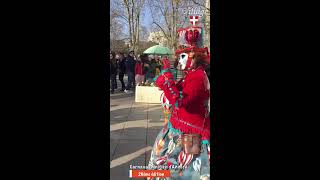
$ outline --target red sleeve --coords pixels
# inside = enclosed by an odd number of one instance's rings
[[[177,88],[172,74],[170,73],[172,72],[166,72],[158,76],[155,82],[158,88],[159,87],[163,91],[166,97],[171,105],[174,105],[177,100],[178,100],[179,96],[179,92]]]

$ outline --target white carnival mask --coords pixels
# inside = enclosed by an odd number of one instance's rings
[[[188,56],[188,54],[187,53],[183,53],[181,54],[180,55],[179,59],[179,63],[181,66],[182,70],[184,70],[187,64]]]

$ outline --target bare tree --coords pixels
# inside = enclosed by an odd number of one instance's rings
[[[119,40],[111,40],[111,46],[110,46],[113,51],[118,52],[125,52],[127,49],[125,42],[125,40],[123,39]]]
[[[111,15],[110,18],[110,39],[116,40],[120,40],[119,39],[123,38],[124,33],[123,33],[122,29],[123,23],[117,20],[117,18],[113,15]]]
[[[114,16],[119,20],[120,20],[125,23],[124,29],[128,32],[129,43],[132,50],[137,50],[139,49],[140,29],[140,19],[141,19],[143,15],[144,1],[146,0],[125,0],[119,1],[121,0],[113,0],[111,4],[112,4],[111,11]]]
[[[149,0],[148,3],[151,13],[153,19],[153,23],[163,34],[167,40],[168,44],[167,44],[174,52],[177,47],[177,38],[176,33],[177,27],[177,23],[179,20],[179,9],[184,1],[176,0]]]
[[[127,35],[131,49],[138,50],[140,45],[140,38],[145,39],[147,38],[141,36],[146,34],[140,31],[145,31],[142,26],[140,22],[141,18],[145,15],[143,13],[144,11],[145,3],[147,3],[150,10],[153,21],[153,28],[157,30],[162,32],[166,39],[167,45],[169,47],[174,51],[177,47],[177,32],[178,27],[182,27],[189,23],[189,16],[185,12],[185,8],[189,6],[194,7],[206,7],[206,17],[205,15],[206,23],[204,24],[205,34],[205,43],[208,47],[210,38],[209,34],[210,30],[209,20],[210,12],[210,0],[112,0],[111,14],[118,22],[112,26],[114,32],[112,36],[119,37],[118,33],[119,26],[122,27],[122,36]]]
[[[207,3],[209,3],[210,3],[210,0],[191,0],[194,4],[204,8],[207,9],[205,10],[210,12],[210,4],[209,5],[209,7]]]
[[[133,41],[133,48],[136,52],[137,51],[139,50],[140,34],[140,26],[141,28],[140,19],[141,18],[143,14],[142,13],[144,6],[145,0],[132,0],[133,7],[133,11],[132,14],[134,18],[133,25],[134,23],[133,34],[134,32]]]
[[[206,5],[206,9],[205,18],[206,16],[205,22],[206,20],[205,25],[205,30],[206,34],[205,35],[206,39],[206,43],[205,43],[208,48],[210,49],[210,0],[206,0],[205,7]]]
[[[165,45],[169,46],[174,51],[177,47],[177,32],[178,27],[183,27],[189,24],[189,14],[185,12],[191,7],[196,8],[202,8],[206,7],[206,13],[210,14],[209,7],[206,2],[209,2],[209,0],[148,0],[148,4],[153,18],[153,23],[160,32],[161,30],[168,42],[169,43]],[[205,34],[209,34],[209,23],[204,23]],[[207,35],[205,35],[205,39],[207,39]],[[205,44],[207,44],[208,41],[205,41]]]
[[[130,10],[130,8],[133,12],[133,8],[131,8],[131,1],[129,0],[125,0],[123,1],[125,6],[128,21],[129,33],[130,39],[130,43],[131,47],[133,43],[133,37],[132,39],[133,35],[132,24],[132,18],[133,20],[132,14]]]
[[[147,41],[148,40],[149,32],[146,26],[141,25],[140,28],[139,35],[140,41]]]

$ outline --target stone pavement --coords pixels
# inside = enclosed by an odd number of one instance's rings
[[[155,139],[157,135],[160,131],[164,124],[162,108],[160,104],[136,103],[134,99],[134,93],[126,94],[122,92],[116,91],[115,94],[110,94],[110,113],[111,117],[110,128],[110,179],[117,180],[125,180],[129,179],[129,169],[130,165],[139,165],[143,166],[148,164],[152,147]],[[118,88],[121,88],[120,82],[118,82]]]

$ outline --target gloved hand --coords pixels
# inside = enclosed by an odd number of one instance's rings
[[[160,88],[163,92],[164,91],[166,98],[169,100],[170,104],[174,104],[179,97],[179,92],[176,86],[174,81],[173,76],[170,72],[165,72],[156,79],[155,83],[159,89]]]

